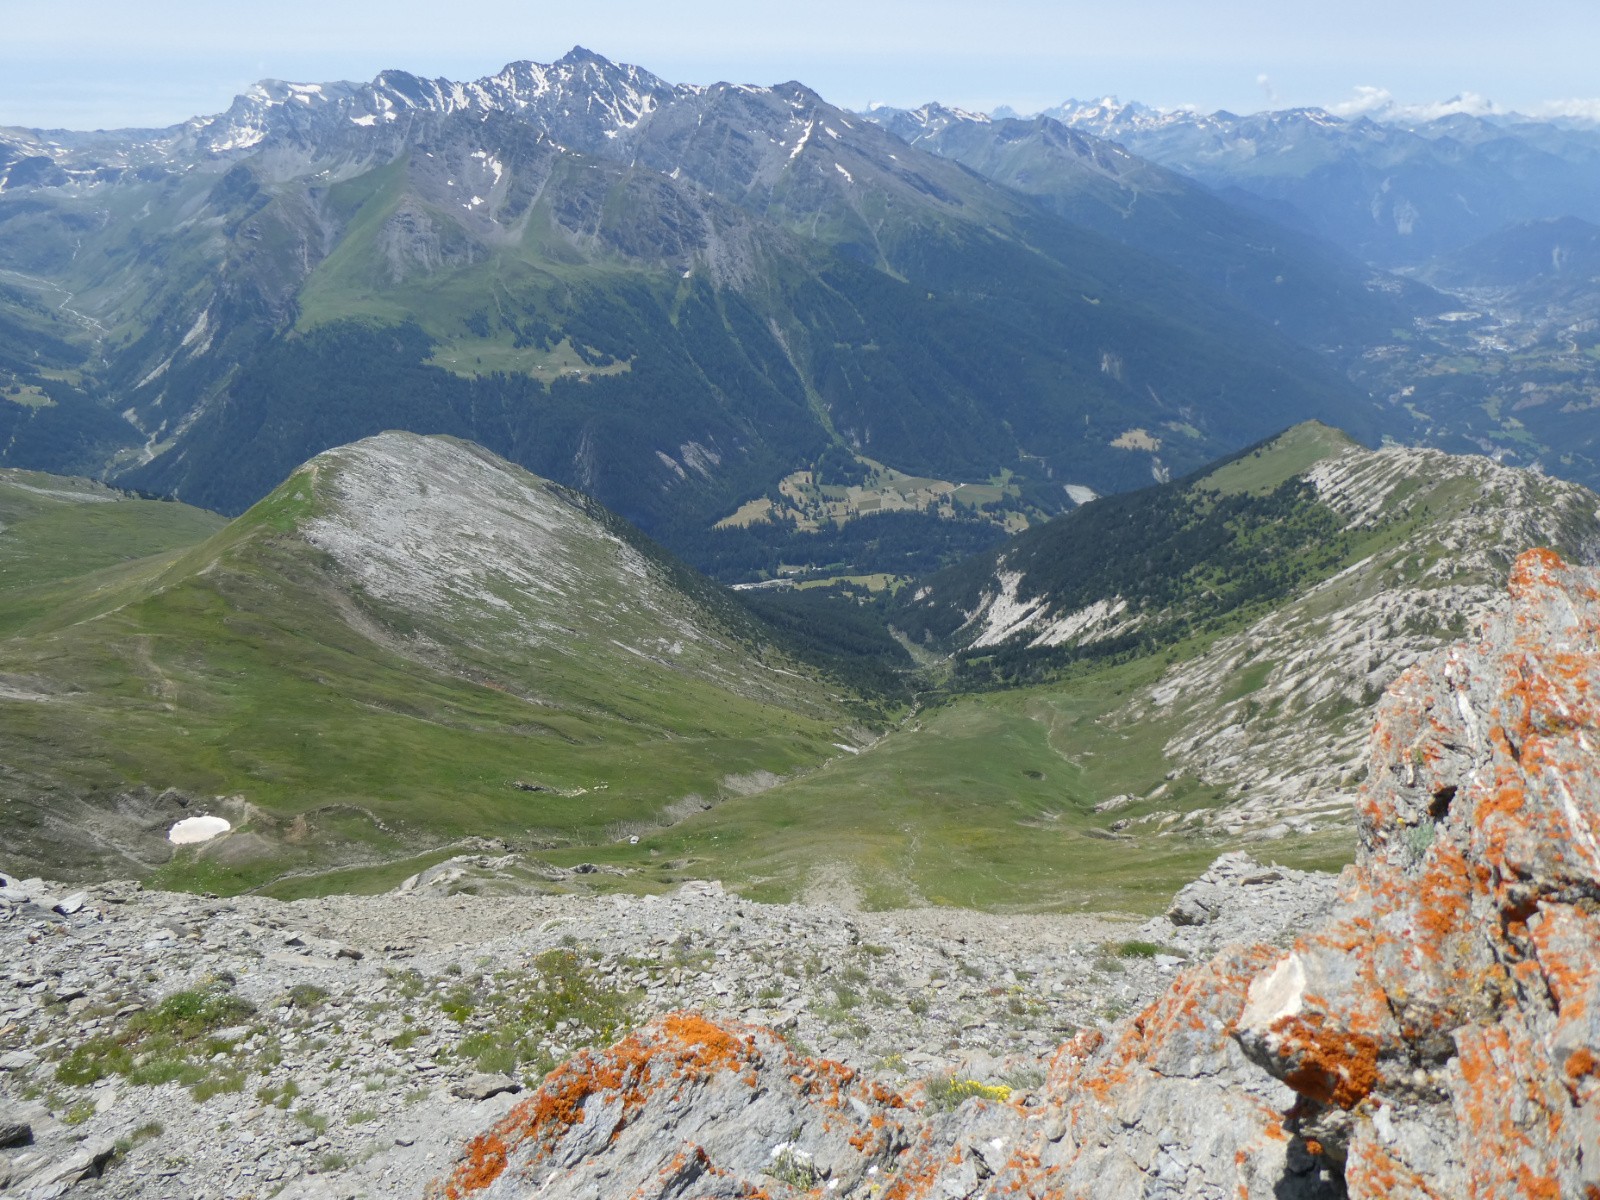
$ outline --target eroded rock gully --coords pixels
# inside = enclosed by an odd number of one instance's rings
[[[1084,1032],[1055,1052],[1042,1085],[1008,1094],[975,1086],[945,1097],[883,1087],[842,1065],[801,1057],[763,1028],[681,1014],[664,1016],[606,1051],[581,1053],[471,1144],[452,1173],[431,1185],[430,1197],[774,1197],[804,1194],[912,1199],[926,1197],[1523,1197],[1553,1200],[1600,1195],[1600,734],[1600,592],[1595,575],[1536,550],[1517,561],[1508,604],[1489,619],[1477,643],[1437,653],[1402,675],[1382,703],[1370,747],[1370,775],[1359,800],[1359,854],[1326,921],[1287,951],[1238,944],[1182,974],[1162,997],[1108,1035]]]

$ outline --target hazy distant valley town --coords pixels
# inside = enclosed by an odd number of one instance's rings
[[[1417,108],[1369,87],[1345,110],[1271,105],[1249,114],[1092,99],[1032,111],[833,104],[804,83],[683,85],[583,48],[465,82],[386,70],[367,83],[261,81],[220,112],[165,127],[78,131],[0,126],[0,1197],[168,1200],[966,1200],[1600,1200],[1600,494],[1600,103],[1520,114],[1470,98]]]

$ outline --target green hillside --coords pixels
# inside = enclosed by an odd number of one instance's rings
[[[73,505],[78,537],[44,515],[7,527],[8,562],[27,562],[54,543],[86,565],[104,558],[102,509],[139,531],[131,550],[190,543],[59,582],[43,607],[37,582],[0,590],[0,758],[7,763],[5,840],[10,868],[151,873],[168,882],[232,891],[290,873],[399,859],[467,837],[505,837],[525,846],[604,841],[674,804],[710,802],[839,754],[833,743],[857,739],[842,691],[825,686],[768,647],[751,619],[592,504],[458,443],[391,435],[319,458],[239,519],[197,542],[220,522],[190,509],[132,501]],[[227,816],[237,830],[211,847],[170,854],[163,837],[172,820],[204,810]]]
[[[1330,428],[1306,424],[1176,484],[1094,502],[954,571],[905,586],[902,596],[970,581],[976,617],[928,640],[905,636],[916,606],[859,588],[763,594],[740,606],[597,505],[454,439],[390,433],[320,455],[236,521],[75,481],[11,473],[0,490],[0,792],[7,863],[59,873],[128,874],[223,892],[263,886],[283,895],[384,888],[442,857],[500,846],[517,853],[526,886],[650,891],[709,877],[764,899],[830,895],[874,905],[955,904],[1005,910],[1155,907],[1216,853],[1244,844],[1281,863],[1336,865],[1346,846],[1365,735],[1381,690],[1416,655],[1460,635],[1499,593],[1515,553],[1541,543],[1588,561],[1600,554],[1597,499],[1583,488],[1476,459],[1412,450],[1366,451]],[[174,821],[206,811],[235,826],[217,842],[173,852],[164,835]],[[1110,618],[1068,625],[1079,639],[1034,646],[1037,636],[1087,608]],[[908,712],[871,694],[921,697]],[[1012,615],[989,622],[1001,591]],[[1008,634],[979,645],[980,626]]]
[[[869,904],[940,903],[1000,909],[1155,908],[1220,852],[1241,847],[1281,864],[1337,867],[1348,853],[1365,744],[1381,691],[1418,655],[1463,635],[1502,594],[1507,568],[1520,550],[1546,544],[1584,562],[1600,558],[1598,499],[1584,488],[1475,459],[1414,450],[1366,451],[1325,426],[1304,425],[1179,484],[1100,500],[901,594],[988,578],[987,590],[956,593],[956,621],[996,595],[996,570],[1016,572],[1017,613],[1030,595],[1052,604],[999,645],[973,646],[979,619],[945,634],[956,654],[943,661],[918,648],[943,681],[932,703],[868,750],[762,794],[732,802],[602,858],[657,881],[676,876],[720,877],[766,899],[854,890]],[[1084,645],[1030,646],[1060,613],[1132,596],[1141,600],[1104,624],[1080,626]],[[915,610],[911,604],[889,613],[897,625]],[[1143,610],[1146,625],[1116,628]]]

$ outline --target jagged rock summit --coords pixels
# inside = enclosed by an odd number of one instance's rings
[[[1600,730],[1600,579],[1546,551],[1530,551],[1515,564],[1508,603],[1487,620],[1478,643],[1437,652],[1404,674],[1381,704],[1360,804],[1360,850],[1328,922],[1284,952],[1236,945],[1179,977],[1165,996],[1106,1037],[1085,1032],[1057,1051],[1042,1085],[1011,1088],[954,1080],[943,1090],[892,1092],[839,1064],[803,1059],[766,1030],[665,1016],[605,1053],[579,1055],[469,1147],[453,1173],[433,1184],[430,1197],[696,1196],[1071,1197],[1600,1197],[1600,1056],[1600,784],[1594,749]]]

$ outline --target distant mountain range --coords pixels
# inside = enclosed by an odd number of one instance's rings
[[[1587,232],[1600,217],[1600,127],[1592,121],[1485,113],[1465,103],[1419,112],[1388,105],[1346,119],[1316,108],[1252,114],[1169,112],[1105,100],[1066,103],[1024,120],[1003,110],[992,117],[929,106],[913,111],[878,109],[869,115],[917,143],[1030,194],[1068,217],[1183,264],[1306,341],[1332,348],[1353,379],[1391,406],[1388,430],[1400,440],[1487,454],[1600,485],[1600,431],[1591,418],[1600,382],[1595,281]],[[1097,210],[1083,198],[1121,196]]]
[[[1139,104],[1105,100],[1067,102],[1038,114],[1081,132],[1114,141],[1135,154],[1178,171],[1281,222],[1312,232],[1377,266],[1417,265],[1515,222],[1571,216],[1600,220],[1600,124],[1456,111],[1433,117],[1393,108],[1345,118],[1314,107],[1240,115],[1227,112],[1157,111]]]
[[[1134,105],[1070,104],[1030,119],[994,119],[940,107],[848,114],[800,84],[678,86],[579,48],[553,64],[518,63],[469,84],[388,71],[369,83],[260,83],[223,112],[166,129],[95,132],[0,130],[0,464],[92,475],[236,515],[318,451],[392,428],[460,436],[598,499],[722,579],[752,580],[786,569],[899,575],[912,547],[919,571],[1098,495],[1173,477],[1306,418],[1324,419],[1366,442],[1422,440],[1600,481],[1598,436],[1568,416],[1593,381],[1579,282],[1567,279],[1531,329],[1513,329],[1488,299],[1458,251],[1517,222],[1600,219],[1600,142],[1584,127],[1457,114],[1409,125],[1302,110],[1252,115],[1159,113]],[[863,475],[878,488],[828,496]]]
[[[1105,493],[1183,471],[1304,417],[1319,416],[1369,437],[1410,428],[1411,418],[1368,400],[1326,351],[1356,352],[1372,329],[1408,320],[1411,295],[1378,287],[1361,265],[1223,204],[1155,167],[1127,168],[1173,194],[1130,238],[1113,216],[1133,193],[1127,180],[1071,201],[1026,195],[830,105],[802,85],[690,87],[577,50],[553,65],[522,63],[465,85],[389,71],[369,84],[260,84],[222,114],[156,132],[7,133],[0,202],[0,364],[19,403],[0,405],[0,445],[11,464],[109,474],[123,483],[237,513],[316,451],[394,426],[468,437],[551,478],[587,491],[700,562],[716,557],[710,526],[834,447],[915,476],[984,485],[1006,479],[1013,508],[1043,516],[1070,506],[1068,486]],[[1246,265],[1232,277],[1221,265],[1236,250]]]
[[[1439,310],[1442,298],[1376,270],[1326,241],[1227,200],[1201,182],[1131,152],[1118,143],[1045,114],[1029,119],[994,119],[933,104],[914,110],[879,109],[865,114],[914,146],[956,160],[982,175],[1031,196],[1057,215],[1169,262],[1307,344],[1348,355],[1386,336],[1418,312]]]

